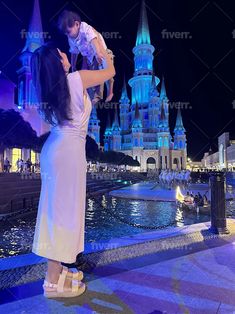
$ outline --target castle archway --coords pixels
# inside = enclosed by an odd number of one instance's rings
[[[146,162],[147,166],[147,169],[156,169],[156,161],[153,157],[149,157]]]

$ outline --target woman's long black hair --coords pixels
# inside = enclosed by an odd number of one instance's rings
[[[35,88],[38,102],[38,110],[40,114],[46,122],[54,126],[59,124],[60,126],[64,120],[73,120],[70,116],[71,111],[70,104],[70,95],[66,75],[61,62],[61,57],[56,47],[54,47],[50,44],[46,44],[37,49],[33,54],[31,60],[31,65],[32,81]]]

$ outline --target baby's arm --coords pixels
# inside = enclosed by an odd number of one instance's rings
[[[92,46],[96,54],[97,61],[100,63],[101,63],[103,57],[104,57],[102,53],[102,44],[99,37],[99,33],[91,26],[86,23],[84,23],[85,29],[86,37],[88,41]]]
[[[79,50],[74,43],[69,37],[68,39],[69,47],[70,47],[69,51],[71,54],[71,64],[72,72],[76,71],[76,66],[78,55],[80,52]]]

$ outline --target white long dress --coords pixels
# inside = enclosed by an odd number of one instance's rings
[[[42,182],[32,250],[35,254],[51,259],[67,263],[71,263],[75,262],[77,254],[84,251],[85,204],[86,196],[86,169],[87,165],[85,151],[86,136],[88,127],[88,122],[92,107],[91,102],[88,95],[83,93],[83,87],[80,75],[78,71],[67,75],[71,98],[72,122],[67,120],[62,126],[52,127],[50,135],[44,144],[40,156],[41,178]]]

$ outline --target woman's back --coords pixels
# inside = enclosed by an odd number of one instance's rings
[[[92,109],[91,101],[87,93],[88,92],[84,92],[83,84],[80,75],[78,71],[68,74],[67,77],[68,84],[70,95],[70,105],[72,121],[65,120],[61,126],[57,125],[50,130],[53,132],[71,132],[79,135],[83,137],[86,137],[90,113]]]

